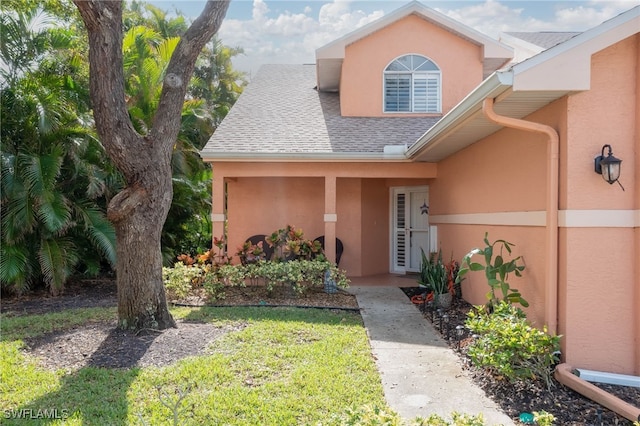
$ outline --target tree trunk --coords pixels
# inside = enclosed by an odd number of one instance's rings
[[[158,165],[164,161],[164,166],[149,169],[138,184],[130,186],[113,198],[108,207],[108,217],[115,224],[117,244],[118,325],[124,329],[139,329],[143,328],[164,329],[175,326],[175,322],[168,310],[162,277],[161,232],[172,201],[172,191],[170,159],[158,159]]]
[[[131,124],[125,99],[122,45],[122,1],[73,0],[87,28],[89,39],[90,91],[97,132],[108,155],[125,177],[126,187],[110,201],[107,214],[116,228],[118,306],[119,326],[128,329],[152,328],[163,329],[176,326],[168,310],[162,277],[161,232],[172,201],[171,155],[179,130],[182,106],[196,60],[205,45],[217,31],[226,13],[229,1],[208,1],[203,11],[181,38],[168,65],[158,107],[149,134],[145,136],[139,135]]]

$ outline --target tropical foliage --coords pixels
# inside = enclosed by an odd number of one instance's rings
[[[210,245],[211,239],[210,207],[212,170],[201,159],[198,153],[227,113],[241,92],[246,83],[242,73],[234,70],[231,63],[232,57],[242,53],[242,49],[226,47],[214,39],[202,53],[196,67],[188,93],[188,98],[183,105],[181,128],[172,153],[173,185],[174,195],[171,207],[163,229],[162,244],[165,264],[172,264],[178,254],[203,252]],[[135,1],[125,18],[125,33],[123,45],[127,100],[130,116],[138,133],[145,135],[150,127],[157,108],[166,68],[180,38],[180,34],[186,30],[187,24],[182,16],[168,19],[167,13],[153,6]]]
[[[14,0],[2,2],[0,57],[0,68],[2,180],[1,186],[2,232],[0,279],[3,291],[22,292],[39,283],[45,283],[53,293],[59,293],[73,273],[94,275],[110,271],[115,263],[115,236],[113,227],[106,219],[106,207],[111,198],[122,186],[120,175],[109,161],[95,133],[88,95],[88,64],[86,60],[87,40],[75,9],[56,2]],[[211,169],[199,158],[199,152],[240,93],[244,84],[242,74],[232,69],[231,58],[243,51],[214,42],[203,53],[183,109],[181,130],[172,155],[174,200],[163,231],[163,249],[167,264],[172,264],[177,253],[203,251],[210,243],[210,193]],[[143,135],[150,127],[158,101],[166,66],[181,34],[188,26],[183,15],[169,18],[164,11],[141,2],[132,2],[127,6],[123,47],[128,109],[136,130]]]
[[[0,23],[3,39],[1,52],[4,65],[1,69],[3,84],[0,92],[2,123],[1,133],[2,169],[1,191],[2,215],[2,240],[0,274],[3,288],[22,293],[34,282],[44,281],[54,294],[60,291],[71,274],[77,270],[91,274],[98,274],[104,266],[115,262],[115,234],[104,213],[106,202],[119,185],[118,175],[105,158],[104,151],[93,131],[86,86],[86,65],[80,59],[72,30],[54,27],[55,18],[35,8],[3,14]]]

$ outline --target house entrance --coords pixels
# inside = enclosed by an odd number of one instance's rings
[[[392,239],[392,257],[391,262],[393,273],[419,272],[422,248],[427,255],[429,251],[429,212],[428,189],[427,185],[417,187],[400,187],[392,188]]]

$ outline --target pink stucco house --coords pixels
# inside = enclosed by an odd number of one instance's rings
[[[396,11],[317,50],[315,65],[270,65],[262,67],[201,153],[213,167],[213,235],[223,235],[226,220],[230,252],[253,234],[265,234],[289,224],[303,229],[307,237],[341,238],[345,248],[340,265],[354,278],[418,271],[421,249],[438,250],[459,260],[472,247],[481,246],[484,233],[516,243],[515,251],[527,261],[524,276],[512,282],[531,304],[526,313],[537,324],[563,336],[563,358],[581,368],[640,375],[640,6],[580,34],[507,34],[498,42],[414,1]],[[620,183],[609,184],[594,172],[594,159],[607,143],[622,162]],[[473,273],[463,284],[463,296],[472,303],[483,303],[487,288],[482,276]],[[335,248],[327,243],[326,254],[334,259]]]

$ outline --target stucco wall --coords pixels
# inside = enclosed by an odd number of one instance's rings
[[[228,211],[233,213],[229,216],[229,250],[233,255],[248,237],[258,234],[268,234],[288,225],[292,225],[303,230],[306,238],[312,239],[324,234],[324,178],[301,178],[291,179],[272,177],[240,178],[228,181],[228,192],[227,203]]]
[[[339,178],[336,183],[337,187],[337,212],[338,220],[336,224],[336,236],[340,238],[344,245],[344,252],[339,267],[346,270],[350,276],[359,276],[362,274],[361,233],[360,220],[362,209],[361,203],[362,185],[362,179],[356,178]]]
[[[546,209],[546,169],[547,141],[542,135],[510,129],[505,129],[476,143],[444,160],[438,164],[438,177],[430,185],[432,223],[438,226],[438,239],[446,258],[461,259],[471,248],[484,247],[483,239],[485,232],[489,232],[489,240],[503,239],[515,245],[513,255],[524,257],[526,267],[522,278],[511,276],[510,284],[522,292],[523,297],[531,304],[526,313],[534,323],[541,326],[544,322],[545,227],[534,224],[534,218]],[[489,288],[482,271],[469,274],[462,287],[464,298],[475,305],[485,303]],[[557,126],[563,115],[565,103],[561,100],[536,113],[527,119]],[[512,226],[489,225],[497,214],[520,214]]]
[[[640,322],[638,312],[640,288],[639,268],[638,211],[640,207],[638,155],[640,89],[638,88],[640,37],[636,35],[592,56],[591,90],[565,97],[525,119],[550,125],[558,131],[560,140],[559,322],[558,333],[563,335],[562,346],[565,361],[579,367],[628,374],[640,374]],[[529,213],[545,210],[546,143],[542,137],[524,132],[505,129],[438,163],[438,178],[430,186],[432,217],[440,218],[438,233],[445,255],[451,252],[458,259],[470,248],[480,245],[485,231],[489,232],[490,239],[503,238],[516,244],[514,253],[525,257],[527,268],[522,279],[513,281],[531,304],[527,315],[538,325],[542,325],[544,314],[545,228],[541,226],[491,226],[474,219],[474,213],[521,213],[518,220],[528,222]],[[605,143],[610,143],[617,157],[623,159],[621,179],[627,190],[606,183],[593,170],[593,160]],[[473,273],[463,284],[464,297],[473,303],[484,303],[484,294],[488,288],[481,273]],[[447,221],[455,214],[459,215],[457,221]]]
[[[400,115],[397,113],[383,114],[383,71],[391,61],[399,56],[407,54],[420,54],[429,58],[438,65],[441,71],[442,93],[442,112],[446,113],[482,81],[481,48],[415,15],[411,15],[346,47],[342,71],[340,93],[342,116],[367,116]]]
[[[582,368],[603,369],[614,372],[640,374],[640,359],[638,303],[637,295],[640,290],[638,228],[629,223],[620,223],[617,213],[621,211],[637,212],[640,207],[638,150],[640,146],[637,121],[640,98],[638,89],[640,36],[636,35],[595,54],[592,59],[591,90],[573,95],[569,98],[568,135],[566,142],[566,165],[567,189],[563,196],[565,207],[568,211],[584,211],[584,215],[599,210],[604,211],[605,221],[593,219],[583,227],[568,223],[561,233],[561,251],[566,253],[564,260],[566,287],[561,294],[561,301],[566,311],[566,322],[563,327],[567,361]],[[623,160],[621,178],[625,192],[616,184],[610,185],[593,171],[593,158],[599,154],[603,144],[611,144],[615,156]]]

